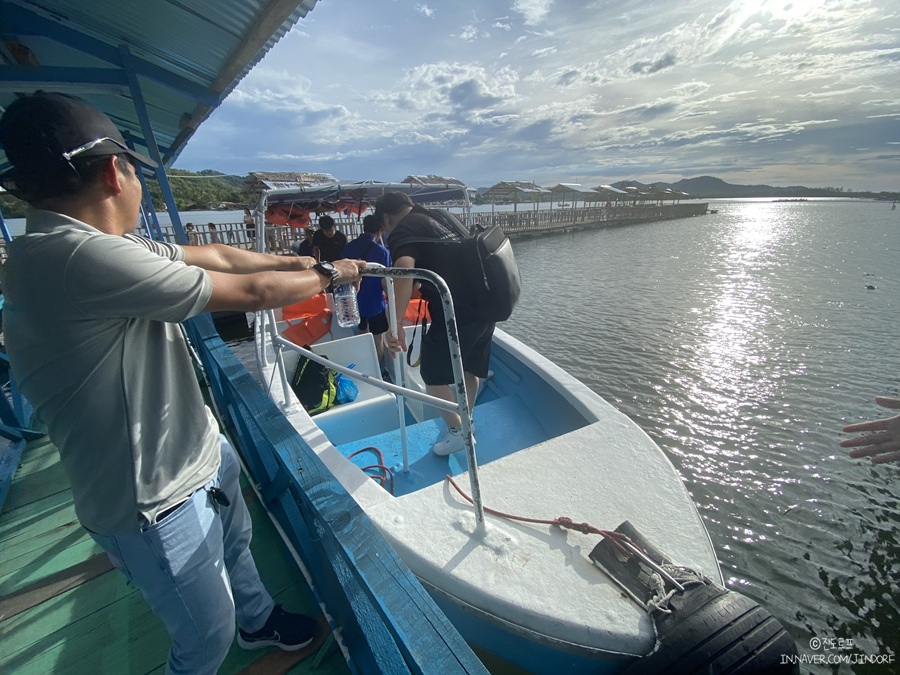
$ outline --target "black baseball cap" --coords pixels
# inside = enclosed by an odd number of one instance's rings
[[[119,154],[126,154],[139,163],[154,170],[158,164],[146,156],[130,149],[114,123],[102,112],[86,102],[70,95],[40,91],[19,98],[9,105],[0,120],[0,141],[12,168],[0,177],[0,182],[13,178],[17,169],[27,173],[49,170],[58,170],[74,159]]]

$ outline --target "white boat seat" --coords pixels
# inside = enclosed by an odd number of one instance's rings
[[[395,395],[372,384],[358,380],[353,380],[360,391],[354,401],[338,405],[313,417],[317,424],[331,441],[335,445],[370,436],[396,426],[398,414]],[[355,363],[353,370],[367,375],[382,382],[381,372],[373,337],[370,333],[362,333],[358,335],[312,345],[312,351],[327,358],[337,364],[347,367]]]

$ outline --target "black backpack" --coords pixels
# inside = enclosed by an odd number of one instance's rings
[[[512,249],[511,243],[498,225],[475,229],[473,233],[454,215],[442,209],[423,209],[434,220],[450,231],[458,234],[459,238],[444,240],[423,240],[419,242],[433,244],[440,260],[433,271],[445,278],[454,296],[455,303],[459,300],[468,305],[483,319],[492,322],[504,321],[509,318],[521,295],[521,277]]]
[[[335,380],[336,372],[316,362],[301,354],[290,381],[290,385],[298,399],[311,416],[334,407],[337,390]],[[309,350],[309,345],[304,347]]]

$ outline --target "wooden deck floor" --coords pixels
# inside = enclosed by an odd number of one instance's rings
[[[127,584],[123,575],[111,567],[107,557],[80,526],[74,514],[71,492],[55,447],[45,438],[30,443],[24,452],[0,518],[0,672],[21,675],[122,673],[127,674],[164,673],[170,641],[161,623],[151,612],[136,588]],[[321,615],[309,589],[252,490],[243,491],[254,522],[254,537],[251,547],[263,581],[273,596],[289,610]],[[219,673],[291,673],[344,674],[350,671],[323,624],[319,639],[308,649],[291,654],[275,649],[246,652],[234,643]]]

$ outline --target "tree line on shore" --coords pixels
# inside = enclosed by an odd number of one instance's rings
[[[179,211],[192,209],[209,210],[218,209],[221,203],[243,205],[246,199],[241,192],[245,177],[225,174],[212,170],[194,172],[178,169],[168,169],[167,173],[176,205]],[[0,207],[4,216],[8,218],[24,216],[26,205],[8,193],[2,193]],[[165,210],[165,204],[159,182],[152,178],[146,180],[155,210]]]

